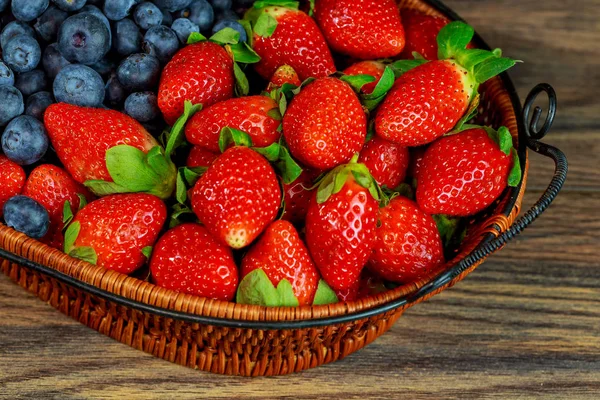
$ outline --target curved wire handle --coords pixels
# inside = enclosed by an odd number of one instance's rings
[[[554,161],[555,165],[554,175],[549,185],[538,201],[521,217],[515,222],[503,233],[478,247],[454,267],[440,275],[432,281],[422,287],[408,299],[408,302],[415,301],[447,284],[482,259],[488,256],[502,247],[513,238],[519,234],[541,214],[546,210],[556,197],[564,184],[568,170],[568,164],[565,153],[554,147],[538,141],[545,136],[552,126],[556,113],[557,99],[555,91],[549,84],[541,83],[532,89],[525,102],[523,114],[527,146],[534,151],[550,158]],[[544,124],[538,131],[538,124],[543,110],[539,107],[535,107],[531,116],[532,108],[537,97],[542,92],[547,93],[549,100],[549,110]]]

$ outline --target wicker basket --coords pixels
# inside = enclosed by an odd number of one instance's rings
[[[555,103],[552,88],[541,86],[529,98],[523,117],[519,100],[508,76],[504,74],[482,86],[481,123],[507,126],[516,141],[523,171],[523,182],[516,188],[509,189],[488,212],[470,221],[470,230],[459,254],[447,264],[444,272],[372,297],[353,302],[322,306],[291,308],[269,308],[209,300],[164,289],[147,282],[77,260],[0,224],[0,257],[2,271],[20,285],[63,313],[104,334],[135,348],[181,365],[221,374],[251,376],[282,375],[314,367],[340,359],[370,343],[389,329],[405,310],[457,283],[476,268],[490,254],[500,248],[545,209],[560,190],[566,174],[566,160],[560,151],[537,142],[549,128],[554,114]],[[528,165],[527,146],[553,158],[557,166],[557,172],[548,190],[532,210],[513,225],[519,212],[526,185]],[[536,110],[529,128],[522,121],[528,118],[535,96],[542,90],[548,91],[551,99],[551,108],[547,122],[539,132],[535,130],[540,111]],[[459,18],[437,1],[407,0],[400,2],[402,7],[416,8],[431,14],[445,15],[453,20]],[[476,45],[487,47],[478,37]]]

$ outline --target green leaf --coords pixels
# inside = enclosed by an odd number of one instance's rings
[[[78,196],[79,200],[79,204],[78,211],[79,211],[85,207],[88,204],[87,201],[86,197],[82,194],[80,193],[75,194]]]
[[[508,186],[513,187],[517,187],[521,181],[522,177],[522,174],[520,160],[516,150],[513,147],[512,151],[513,165],[508,177]]]
[[[282,119],[282,115],[279,109],[280,108],[273,108],[267,112],[267,116],[277,121],[281,121]]]
[[[79,234],[81,227],[80,223],[77,220],[69,225],[67,229],[64,234],[64,252],[68,254],[72,249],[77,238]]]
[[[192,32],[189,36],[187,40],[187,44],[189,45],[208,40],[207,39],[207,38],[200,33],[196,32]]]
[[[256,1],[253,6],[254,8],[258,9],[271,6],[278,6],[295,9],[298,9],[299,5],[299,1],[279,0],[266,0],[262,1]]]
[[[459,64],[467,70],[473,72],[475,66],[487,60],[498,57],[494,53],[487,50],[477,49],[465,49],[457,51],[455,57]]]
[[[234,29],[229,27],[225,27],[219,31],[209,38],[209,40],[215,43],[222,45],[231,44],[235,44],[239,43],[240,33]]]
[[[457,51],[465,49],[472,39],[474,35],[474,29],[466,23],[459,21],[455,21],[448,24],[441,29],[437,37],[438,49],[438,58],[441,60],[449,59],[454,57]]]
[[[254,26],[254,32],[259,36],[268,38],[268,37],[272,36],[276,29],[278,23],[276,19],[267,13],[261,13],[256,22]]]
[[[259,62],[261,58],[246,42],[241,42],[237,44],[228,45],[235,62],[246,64],[251,64]]]
[[[322,305],[333,304],[339,302],[339,300],[336,294],[325,281],[321,279],[318,284],[317,290],[314,298],[313,305]]]
[[[395,75],[392,67],[386,66],[382,75],[379,81],[375,87],[372,93],[364,96],[366,98],[378,98],[386,95],[393,86],[395,81]]]
[[[274,143],[266,147],[258,148],[253,148],[253,150],[262,155],[270,162],[275,162],[279,160],[280,158],[281,147],[278,143]]]
[[[389,66],[394,73],[396,79],[397,78],[407,72],[415,68],[428,62],[430,62],[424,59],[415,59],[413,60],[400,60],[396,61]]]
[[[513,148],[513,143],[512,136],[509,130],[504,125],[498,129],[498,143],[501,151],[507,155],[510,155]]]
[[[297,180],[303,171],[299,164],[293,159],[289,151],[286,146],[282,145],[281,144],[280,149],[279,160],[275,164],[276,169],[282,177],[284,184],[290,184]]]
[[[464,115],[457,123],[452,131],[447,134],[448,135],[461,132],[467,129],[472,126],[466,123],[476,117],[478,113],[478,109],[480,102],[480,96],[478,93],[471,101],[468,109]]]
[[[177,174],[176,187],[176,199],[178,203],[183,204],[187,201],[187,189],[188,189],[185,183],[181,172]]]
[[[394,189],[394,193],[395,192],[399,195],[403,196],[412,200],[415,200],[415,192],[410,184],[406,183],[402,183]]]
[[[147,246],[142,249],[142,253],[148,260],[150,259],[152,254],[153,248],[152,246]]]
[[[62,218],[63,226],[65,227],[73,220],[74,216],[72,212],[71,207],[70,201],[66,200],[63,206],[63,220]]]
[[[446,248],[451,242],[457,231],[457,229],[461,220],[458,218],[449,217],[445,215],[431,215],[435,221],[443,243]]]
[[[173,126],[168,136],[167,143],[165,149],[165,154],[169,157],[171,157],[175,149],[176,149],[183,143],[185,135],[184,132],[184,128],[187,122],[194,114],[202,109],[202,104],[193,105],[190,101],[186,100],[184,103],[184,110],[183,114],[179,117]]]
[[[360,74],[356,75],[341,75],[340,80],[348,83],[356,92],[360,92],[363,86],[376,81],[376,79],[374,76],[365,74]]]
[[[113,194],[122,193],[133,193],[133,191],[117,184],[113,182],[109,182],[100,180],[88,180],[83,184],[92,191],[96,195],[100,197]]]
[[[298,300],[294,295],[292,285],[286,279],[282,279],[276,288],[263,270],[259,268],[246,275],[239,284],[236,296],[236,302],[240,304],[260,305],[269,307],[288,306],[293,307],[298,306]]]
[[[219,143],[219,147],[221,152],[225,152],[230,146],[232,143],[236,146],[241,146],[252,147],[252,140],[250,136],[246,133],[237,129],[229,127],[225,127],[220,131]]]
[[[182,173],[185,181],[187,185],[191,186],[195,185],[197,181],[208,169],[208,167],[184,167],[179,169]]]
[[[173,207],[173,211],[169,219],[169,230],[182,223],[182,217],[186,215],[194,215],[194,213],[187,205],[179,204],[175,204]]]
[[[473,70],[475,79],[480,84],[485,82],[491,78],[509,69],[515,65],[517,61],[507,58],[491,58],[475,66]]]
[[[67,254],[72,257],[77,258],[92,264],[97,265],[97,255],[95,251],[92,247],[82,246],[84,247],[77,247],[72,250]]]
[[[236,81],[236,89],[235,89],[237,97],[242,97],[248,95],[250,89],[248,80],[245,74],[237,63],[234,63],[234,73]]]

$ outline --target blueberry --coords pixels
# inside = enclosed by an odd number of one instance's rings
[[[33,117],[26,115],[22,115],[13,119],[7,126],[2,136],[2,149],[7,158],[20,165],[30,165],[40,160],[45,154],[49,145],[49,140],[44,125],[40,121]]]
[[[143,38],[139,28],[132,19],[125,18],[119,21],[118,21],[113,24],[113,48],[120,56],[127,56],[141,51],[141,46]]]
[[[43,122],[43,117],[46,109],[50,105],[54,103],[54,100],[51,93],[44,91],[40,91],[28,97],[25,107],[25,114],[33,117]]]
[[[157,6],[166,10],[172,12],[178,11],[188,7],[192,0],[154,0],[154,2]]]
[[[46,47],[44,51],[42,59],[42,63],[47,75],[50,79],[54,79],[61,69],[71,63],[63,57],[59,51],[57,43],[54,43]]]
[[[58,46],[59,50],[64,57],[71,62],[77,62],[82,64],[91,65],[101,60],[107,53],[110,49],[110,31],[99,17],[89,12],[84,12],[72,16],[66,19],[60,29],[58,35]]]
[[[193,0],[188,7],[184,9],[178,13],[178,17],[188,18],[197,25],[199,26],[201,31],[208,31],[212,27],[214,20],[214,11],[210,3],[205,0]]]
[[[121,106],[127,95],[127,89],[121,84],[116,75],[112,75],[108,80],[105,86],[105,103],[109,106],[111,106],[115,108],[119,108]]]
[[[86,5],[86,0],[52,0],[56,5],[58,7],[62,10],[71,12],[79,10]]]
[[[228,10],[221,11],[217,13],[216,18],[217,21],[227,20],[236,21],[240,19],[240,18],[237,13],[236,13],[232,10],[228,9]]]
[[[120,20],[130,15],[132,8],[137,4],[141,2],[141,0],[106,0],[104,4],[104,13],[108,19],[116,21]]]
[[[160,62],[156,56],[145,54],[133,54],[122,61],[117,70],[117,76],[122,85],[129,90],[134,91],[150,90],[154,88],[158,82],[160,75]]]
[[[142,47],[145,52],[151,54],[156,55],[161,62],[165,65],[172,58],[179,48],[179,40],[175,32],[171,28],[161,25],[150,28],[144,36],[144,40]]]
[[[2,62],[0,60],[0,85],[13,85],[15,80],[14,74],[12,70]]]
[[[55,40],[57,36],[59,28],[68,16],[68,13],[53,6],[49,6],[46,10],[37,20],[34,26],[35,30],[42,39],[47,42],[51,42]]]
[[[11,198],[4,204],[3,209],[4,218],[6,225],[35,239],[39,239],[46,235],[48,231],[50,223],[49,215],[46,209],[38,202],[26,196],[18,195]]]
[[[21,92],[24,97],[27,97],[33,94],[41,91],[45,89],[47,85],[47,81],[45,71],[38,69],[31,71],[17,75],[14,86]]]
[[[0,104],[2,105],[0,108],[0,126],[5,126],[10,121],[24,112],[24,108],[23,97],[20,91],[13,86],[8,85],[0,86]]]
[[[19,21],[12,21],[5,26],[0,35],[0,46],[4,49],[9,40],[19,35],[24,34],[35,38],[35,31],[27,24],[23,22]]]
[[[21,73],[31,71],[37,67],[41,59],[41,49],[39,44],[36,39],[28,35],[23,34],[11,38],[3,49],[3,54],[4,62],[15,72]]]
[[[240,33],[239,42],[247,42],[247,35],[245,30],[241,24],[236,21],[226,20],[222,20],[215,24],[212,30],[213,34],[225,28],[231,28],[235,30]]]
[[[192,32],[198,32],[200,31],[199,27],[187,18],[177,18],[173,23],[171,27],[178,37],[181,43],[186,44],[188,38]]]
[[[11,0],[11,9],[13,14],[17,20],[28,22],[33,20],[37,18],[48,8],[49,4],[49,0]]]
[[[212,5],[213,9],[217,11],[221,11],[230,10],[232,6],[232,0],[211,0]]]
[[[161,10],[154,4],[148,1],[138,4],[133,12],[133,16],[135,21],[141,29],[146,30],[153,26],[161,25],[163,17]]]
[[[92,65],[89,66],[101,75],[104,77],[106,76],[116,69],[117,66],[115,61],[110,58],[106,57],[104,58],[98,62]]]
[[[9,0],[0,0],[0,12],[1,12],[5,11],[8,6],[9,2]]]
[[[100,75],[91,68],[83,65],[76,64],[72,64],[63,68],[56,77],[53,86],[54,96],[57,102],[64,102],[80,106],[89,107],[100,107],[104,100],[104,83]]]
[[[101,9],[96,6],[88,4],[81,8],[80,13],[84,13],[85,12],[90,13],[100,18],[110,31],[111,27],[110,22],[106,16],[104,14]]]
[[[161,9],[162,15],[163,13],[162,25],[169,26],[171,26],[173,22],[173,18],[172,14],[168,11],[164,9]]]
[[[138,92],[130,94],[127,98],[124,105],[125,113],[129,115],[140,122],[148,122],[158,117],[159,113],[156,94],[149,92]]]

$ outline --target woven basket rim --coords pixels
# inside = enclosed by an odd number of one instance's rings
[[[150,283],[74,259],[59,251],[43,244],[0,224],[0,257],[28,267],[90,294],[131,308],[182,321],[240,328],[283,329],[322,326],[367,318],[390,311],[409,303],[418,302],[419,298],[409,297],[422,288],[443,275],[459,269],[462,261],[478,247],[488,242],[507,229],[518,213],[525,189],[528,169],[528,159],[520,99],[507,72],[500,75],[502,89],[510,97],[512,113],[516,120],[515,133],[518,140],[518,153],[523,171],[523,179],[517,187],[507,189],[502,197],[506,202],[501,212],[486,221],[485,228],[469,251],[464,251],[445,264],[443,268],[413,283],[404,285],[377,295],[351,302],[319,306],[287,307],[269,307],[246,305],[208,299],[164,289]],[[452,20],[463,20],[457,14],[438,0],[419,0]],[[490,48],[476,32],[474,41],[479,48]],[[464,277],[443,284],[433,290],[442,290]],[[10,235],[9,248],[3,249],[2,239]]]

